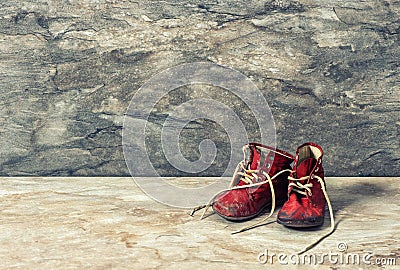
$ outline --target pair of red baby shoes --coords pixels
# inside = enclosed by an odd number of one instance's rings
[[[295,157],[284,151],[257,143],[251,143],[243,146],[244,160],[238,164],[229,188],[220,192],[211,199],[203,213],[202,218],[210,205],[219,216],[231,221],[244,221],[258,216],[267,208],[271,207],[270,214],[260,222],[244,228],[236,232],[244,231],[259,225],[273,214],[276,205],[283,205],[277,216],[277,222],[288,227],[298,227],[303,228],[321,226],[324,222],[325,208],[328,203],[331,219],[331,228],[333,232],[334,226],[331,204],[325,189],[324,172],[322,164],[323,150],[319,145],[310,142],[302,145],[297,148]]]

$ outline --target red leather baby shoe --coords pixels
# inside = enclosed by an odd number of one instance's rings
[[[229,188],[214,196],[210,204],[215,212],[222,217],[231,221],[241,221],[253,218],[261,213],[267,207],[272,206],[271,215],[275,207],[275,203],[280,204],[287,200],[288,177],[294,157],[286,152],[271,147],[256,143],[251,143],[243,146],[244,160],[238,164]]]
[[[279,212],[277,218],[277,222],[289,227],[313,227],[322,225],[324,222],[325,207],[328,199],[325,190],[324,172],[322,164],[323,150],[319,145],[310,142],[302,145],[297,148],[293,170],[289,177],[288,199]]]

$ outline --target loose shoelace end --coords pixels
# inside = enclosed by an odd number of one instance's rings
[[[196,212],[206,207],[208,205],[200,205],[202,206],[198,206],[192,209],[189,213],[189,215],[193,217]]]

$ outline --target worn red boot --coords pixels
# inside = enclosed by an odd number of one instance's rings
[[[243,146],[244,160],[239,163],[235,172],[229,188],[215,195],[205,209],[203,215],[209,206],[212,206],[213,210],[219,215],[224,218],[231,221],[241,221],[253,218],[261,213],[267,207],[272,206],[272,213],[276,203],[283,203],[287,198],[287,194],[288,182],[287,178],[291,170],[290,164],[295,160],[293,156],[281,150],[255,143],[251,143]]]
[[[289,177],[288,199],[279,212],[277,218],[277,222],[289,227],[313,227],[322,225],[324,222],[324,217],[327,200],[325,191],[324,172],[322,164],[323,150],[319,145],[310,142],[302,145],[297,148],[293,170]]]

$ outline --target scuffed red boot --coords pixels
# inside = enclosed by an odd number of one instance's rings
[[[270,206],[272,207],[271,215],[275,207],[275,203],[283,203],[287,198],[288,181],[287,178],[291,170],[291,163],[295,160],[293,156],[281,150],[255,143],[251,143],[243,146],[244,160],[238,164],[229,188],[220,192],[212,198],[203,213],[202,217],[210,205],[219,216],[231,221],[241,221],[250,219],[257,216],[266,208]]]
[[[289,179],[288,198],[287,202],[286,202],[278,213],[277,222],[286,226],[293,227],[313,227],[322,225],[324,222],[324,218],[326,203],[326,199],[322,190],[321,181],[325,184],[324,179],[324,172],[322,164],[323,151],[321,147],[314,143],[306,143],[297,148],[296,155],[293,171],[288,178]]]

